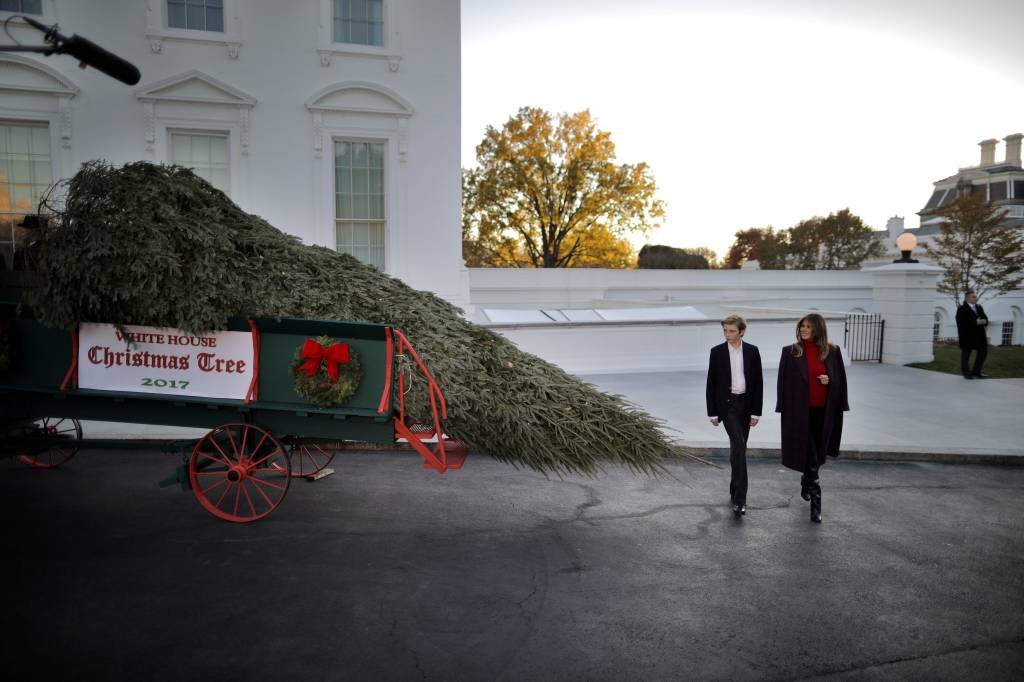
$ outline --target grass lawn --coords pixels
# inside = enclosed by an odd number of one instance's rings
[[[993,378],[1024,378],[1024,346],[989,346],[988,353],[983,368],[983,373]],[[934,344],[934,360],[929,363],[912,363],[907,366],[958,375],[961,375],[960,360],[961,356],[959,346],[946,344]],[[973,364],[974,355],[970,357]]]

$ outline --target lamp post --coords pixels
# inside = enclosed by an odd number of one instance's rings
[[[904,231],[897,239],[896,244],[897,248],[901,251],[901,258],[893,260],[894,263],[918,263],[919,261],[910,257],[913,249],[917,244],[917,240],[916,236],[909,232]]]

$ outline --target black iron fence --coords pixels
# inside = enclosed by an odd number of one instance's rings
[[[846,316],[845,325],[844,346],[849,354],[852,361],[874,361],[881,362],[885,323],[880,314],[852,313]]]

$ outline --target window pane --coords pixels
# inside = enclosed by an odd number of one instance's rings
[[[1014,198],[1020,199],[1024,197],[1024,180],[1013,180],[1014,190]]]
[[[171,139],[171,159],[174,164],[187,164],[190,158],[189,141],[189,137],[184,135],[172,134]]]
[[[186,28],[187,24],[186,17],[186,10],[183,2],[168,2],[168,26],[172,28]]]
[[[192,141],[192,162],[198,165],[209,166],[210,162],[210,138],[206,136],[193,136]]]
[[[11,186],[12,207],[14,211],[21,213],[33,212],[36,207],[33,201],[31,187],[24,184],[16,184]]]
[[[350,3],[351,11],[347,18],[357,21],[364,21],[366,18],[366,0],[351,0]]]
[[[368,181],[367,177],[368,171],[364,168],[354,168],[352,171],[352,192],[355,194],[366,194],[368,190]]]
[[[384,144],[369,144],[369,149],[370,167],[383,169],[383,154]]]
[[[372,194],[380,194],[383,190],[383,182],[382,173],[377,169],[371,169],[367,171],[369,184],[368,185],[368,192]]]
[[[365,167],[368,165],[368,152],[366,143],[357,143],[352,145],[353,156],[352,161],[352,166]]]
[[[187,28],[194,30],[205,30],[205,10],[201,7],[195,7],[190,3],[187,7]]]
[[[228,185],[228,174],[226,168],[212,168],[210,174],[209,180],[213,186],[225,192]]]
[[[210,147],[211,161],[215,163],[226,164],[228,159],[227,150],[227,137],[212,137],[210,140]]]
[[[341,164],[348,165],[351,163],[350,154],[351,143],[343,141],[335,141],[335,161],[336,165]]]
[[[369,25],[369,31],[367,44],[377,46],[383,46],[383,24],[375,23]]]
[[[990,201],[1002,200],[1007,198],[1007,183],[1004,181],[992,182],[989,187],[990,194],[989,197]]]
[[[30,141],[31,150],[33,154],[43,153],[48,155],[49,145],[49,136],[47,128],[38,127],[40,128],[31,128]]]
[[[384,206],[384,195],[375,195],[371,197],[370,211],[369,218],[382,219],[385,219]]]
[[[44,183],[49,184],[51,176],[51,166],[49,160],[37,160],[32,162],[32,178],[35,183]]]
[[[206,180],[216,188],[228,194],[230,187],[230,164],[227,135],[172,133],[170,155],[173,163],[190,168],[200,177]]]
[[[223,32],[223,10],[218,8],[207,8],[206,19],[206,30],[210,31]]]
[[[22,126],[10,126],[9,149],[10,153],[23,155],[28,153],[29,149],[30,129]]]

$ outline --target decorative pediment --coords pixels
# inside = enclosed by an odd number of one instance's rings
[[[350,81],[331,85],[321,89],[306,101],[305,106],[311,111],[327,111],[380,114],[407,117],[414,113],[411,105],[398,94],[382,86],[373,83]]]
[[[140,88],[136,91],[136,98],[143,102],[162,101],[213,104],[250,108],[258,102],[255,98],[242,91],[197,70],[192,70]]]
[[[12,54],[0,54],[0,90],[50,94],[59,96],[72,97],[78,94],[79,90],[74,84],[59,72],[42,62]]]

